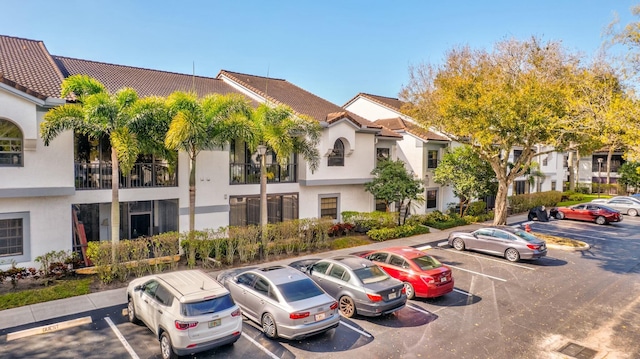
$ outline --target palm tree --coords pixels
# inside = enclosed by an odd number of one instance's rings
[[[119,166],[123,173],[129,173],[142,150],[148,150],[158,146],[151,146],[153,134],[166,132],[167,122],[163,102],[157,98],[139,99],[136,91],[130,88],[124,88],[111,95],[104,85],[97,80],[86,75],[74,75],[62,81],[61,92],[64,98],[74,96],[76,101],[54,108],[45,114],[41,127],[41,135],[45,145],[49,145],[52,140],[64,131],[71,130],[94,139],[105,137],[109,139],[111,146],[112,178],[111,239],[113,244],[118,243],[120,238],[119,175]],[[117,245],[112,245],[112,254],[115,261]]]
[[[189,233],[193,232],[195,227],[196,169],[196,159],[201,150],[210,150],[223,145],[233,139],[239,138],[250,139],[253,132],[251,129],[252,125],[250,121],[252,110],[247,99],[240,95],[233,94],[229,95],[213,94],[200,99],[195,93],[179,92],[174,92],[167,99],[167,104],[171,118],[170,126],[165,139],[165,145],[171,149],[185,151],[189,157]]]
[[[251,138],[245,138],[251,151],[261,150],[260,181],[260,219],[261,227],[264,234],[268,221],[267,211],[266,186],[267,181],[265,156],[267,149],[274,153],[280,165],[286,165],[290,155],[299,154],[306,160],[309,167],[312,171],[317,169],[320,157],[317,147],[321,133],[321,128],[318,122],[303,115],[295,114],[291,108],[282,105],[273,107],[266,104],[262,104],[254,111],[253,120],[255,132]]]

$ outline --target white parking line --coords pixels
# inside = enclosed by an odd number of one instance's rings
[[[497,277],[481,273],[465,269],[447,264],[447,266],[453,268],[463,271],[472,273],[478,275],[493,279],[505,282],[508,280]]]
[[[482,259],[485,260],[494,261],[502,264],[509,265],[520,268],[531,270],[535,270],[535,268],[530,267],[514,263],[508,262],[502,261],[504,260],[499,260],[491,258],[488,258],[467,253],[451,249],[444,249],[444,250],[460,254]]]
[[[373,337],[372,336],[372,335],[350,325],[342,321],[340,321],[340,324],[345,326],[369,338]]]
[[[453,291],[459,293],[464,294],[462,295],[466,295],[470,297],[473,296],[473,295],[467,292],[454,288]]]
[[[130,355],[132,359],[139,359],[139,357],[121,333],[117,328],[113,322],[110,317],[105,317],[104,319],[108,324],[116,335],[127,351]]]
[[[407,304],[406,306],[411,309],[421,312],[428,315],[432,315],[434,313],[428,312],[430,311],[425,310],[422,308],[412,304]]]
[[[279,357],[267,349],[252,338],[243,332],[241,334],[243,337],[251,342],[266,354],[270,357],[274,359],[279,359]]]

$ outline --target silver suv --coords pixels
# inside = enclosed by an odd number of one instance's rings
[[[128,317],[132,323],[142,321],[156,336],[160,342],[162,358],[167,359],[203,351],[227,344],[232,344],[240,338],[242,327],[241,311],[232,298],[228,290],[213,278],[198,270],[186,270],[150,275],[132,280],[127,287]]]

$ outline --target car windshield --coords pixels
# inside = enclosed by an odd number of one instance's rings
[[[226,295],[197,302],[185,303],[182,306],[182,314],[185,316],[197,316],[205,314],[214,313],[228,309],[234,306],[235,304],[229,293]]]
[[[442,265],[438,260],[432,257],[425,255],[426,256],[418,257],[411,260],[423,270],[427,270],[441,267]]]
[[[289,282],[277,285],[277,287],[284,298],[287,302],[293,302],[310,298],[320,295],[324,293],[311,279],[303,279],[297,281]]]
[[[386,274],[383,270],[377,266],[369,266],[354,270],[354,274],[365,284],[372,283],[385,280],[390,277]]]
[[[525,231],[519,230],[513,233],[515,234],[515,235],[523,239],[528,242],[536,242],[540,241],[540,239],[533,235]]]

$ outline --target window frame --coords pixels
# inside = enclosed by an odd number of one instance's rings
[[[21,128],[14,122],[4,118],[0,118],[0,124],[4,122],[13,127],[13,129],[19,133],[20,137],[0,137],[0,167],[24,167],[24,134]],[[6,156],[9,160],[6,164],[1,160]],[[19,151],[13,149],[17,146],[19,147]],[[8,149],[4,150],[5,145]]]
[[[436,150],[430,149],[432,150],[427,150],[427,168],[430,169],[436,169],[438,166],[438,150]],[[435,156],[431,155],[435,154]]]
[[[345,147],[344,142],[340,139],[336,139],[333,146],[332,150],[328,157],[327,166],[332,167],[344,167]]]
[[[0,260],[7,262],[15,261],[16,262],[27,262],[31,261],[30,244],[30,212],[15,212],[13,213],[0,213],[0,220],[11,220],[18,219],[22,220],[22,254],[8,254],[0,256]]]
[[[319,209],[319,218],[324,218],[329,217],[333,220],[338,221],[340,218],[340,196],[337,194],[325,194],[319,196],[319,203],[318,201]],[[333,199],[335,200],[335,208],[323,208],[323,200],[331,200]],[[324,211],[329,211],[327,210],[335,211],[335,217],[328,215],[323,215]]]

